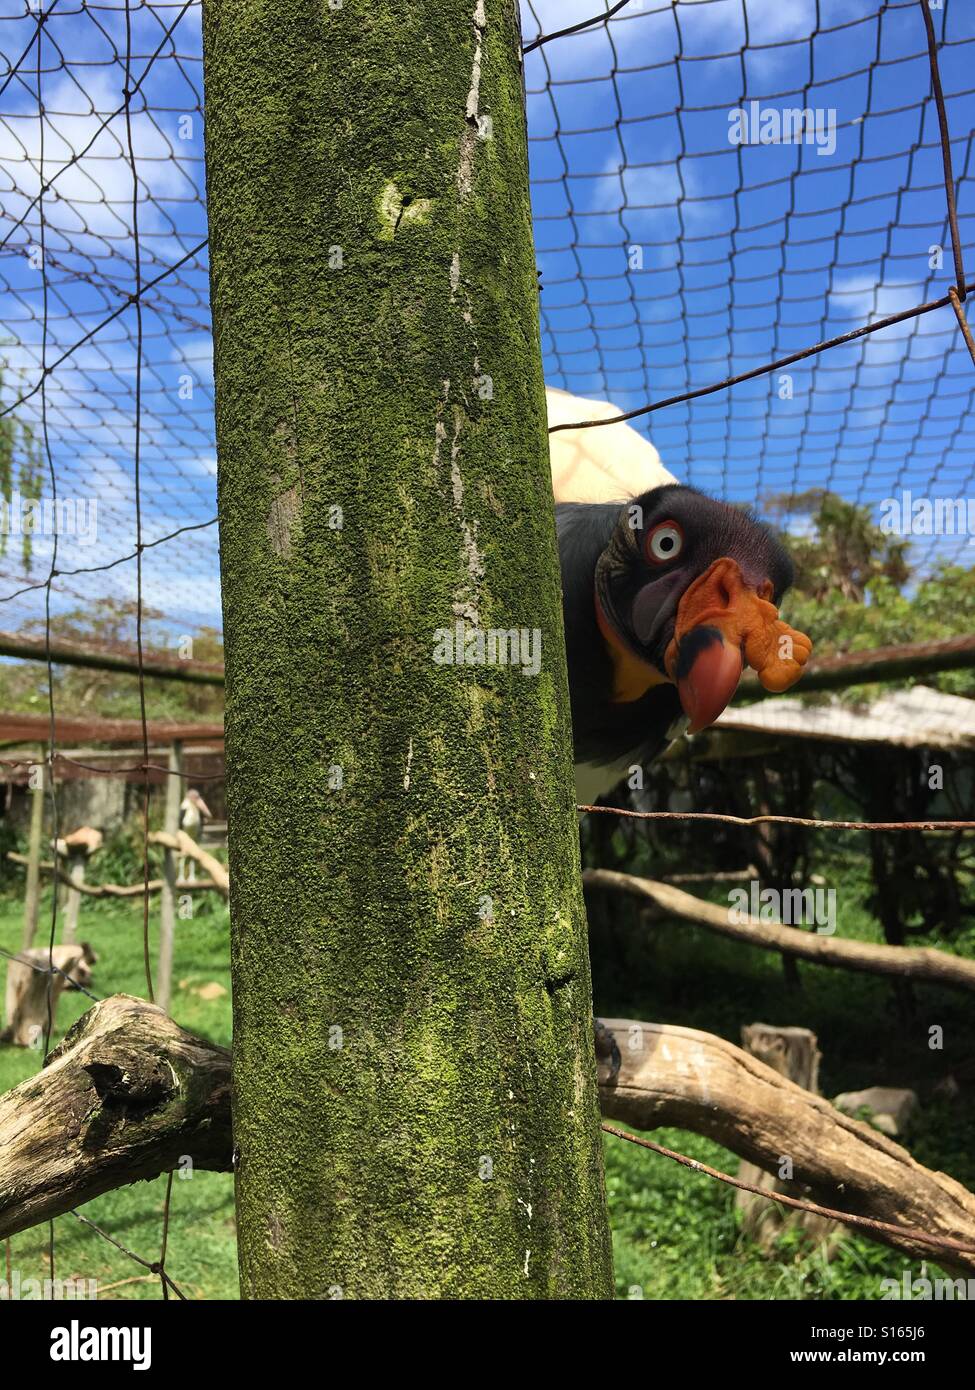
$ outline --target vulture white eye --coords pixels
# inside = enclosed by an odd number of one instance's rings
[[[668,562],[680,554],[684,543],[683,533],[678,523],[668,520],[657,525],[649,532],[645,544],[646,557],[650,563],[657,564]]]

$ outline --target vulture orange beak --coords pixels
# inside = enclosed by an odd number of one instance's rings
[[[687,588],[678,605],[675,634],[665,653],[665,667],[676,688],[692,734],[716,720],[734,695],[745,665],[754,667],[764,688],[780,694],[797,681],[813,647],[809,638],[779,619],[777,607],[770,601],[772,586],[767,581],[757,589],[748,586],[736,561],[725,556],[717,560]]]

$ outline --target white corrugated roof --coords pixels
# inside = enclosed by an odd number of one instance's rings
[[[884,695],[868,705],[852,706],[833,699],[827,704],[805,705],[795,698],[769,699],[751,706],[725,710],[713,726],[719,729],[848,742],[882,743],[906,747],[930,746],[943,748],[975,746],[975,700],[943,693],[928,687],[918,685]]]

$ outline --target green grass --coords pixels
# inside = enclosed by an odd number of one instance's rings
[[[779,955],[740,945],[679,921],[648,922],[628,904],[618,903],[596,919],[591,934],[596,1012],[607,1016],[652,1019],[717,1033],[738,1044],[743,1026],[752,1023],[808,1027],[817,1034],[822,1055],[819,1086],[826,1096],[874,1085],[910,1086],[918,1091],[922,1108],[910,1134],[901,1140],[923,1164],[951,1175],[975,1190],[975,1098],[969,1089],[950,1104],[932,1095],[935,1084],[975,1055],[975,1020],[968,995],[942,989],[917,987],[915,1015],[905,1023],[897,1011],[891,983],[877,977],[800,963],[801,991],[786,989]],[[605,1149],[618,1292],[621,1297],[712,1299],[877,1299],[883,1278],[901,1278],[906,1258],[859,1236],[844,1235],[830,1261],[788,1236],[770,1258],[739,1231],[732,1189],[607,1135]],[[881,931],[863,903],[868,890],[859,868],[843,865],[826,878],[837,890],[839,935],[881,942]],[[679,1131],[662,1130],[653,1139],[734,1176],[739,1160],[711,1141]],[[928,1047],[930,1026],[943,1028],[943,1050]],[[970,935],[952,945],[959,954],[975,955]],[[945,945],[933,938],[917,937],[917,944]],[[727,895],[716,891],[712,900],[727,905]]]
[[[801,964],[801,993],[786,991],[779,958],[673,921],[647,925],[623,903],[592,931],[596,1011],[607,1015],[660,1020],[716,1032],[738,1043],[742,1025],[754,1022],[808,1026],[817,1033],[823,1055],[821,1086],[826,1095],[874,1084],[911,1085],[921,1093],[922,1113],[906,1143],[921,1161],[975,1188],[975,1103],[969,1091],[950,1104],[933,1099],[931,1088],[960,1062],[975,1056],[975,1018],[965,995],[919,987],[915,1017],[905,1025],[897,1014],[889,981]],[[904,1258],[858,1236],[844,1236],[829,1261],[789,1236],[768,1256],[739,1232],[732,1189],[607,1135],[605,1154],[619,1296],[653,1299],[877,1299],[883,1277],[901,1278]],[[232,1178],[200,1172],[174,1184],[167,1270],[190,1298],[237,1298]],[[177,923],[173,1015],[182,1026],[225,1046],[230,1041],[229,938],[226,908],[209,899],[193,921]],[[83,908],[81,934],[98,952],[93,989],[101,996],[122,991],[144,996],[141,908],[132,905],[87,902]],[[56,1275],[97,1280],[105,1298],[159,1298],[158,1280],[120,1284],[146,1272],[70,1215],[55,1221]],[[84,1207],[84,1214],[146,1260],[156,1259],[160,1247],[165,1178],[109,1193]],[[879,941],[879,930],[864,905],[866,886],[855,864],[837,876],[841,935]],[[46,1224],[11,1240],[11,1264],[24,1279],[49,1277]],[[683,1131],[656,1131],[657,1141],[734,1175],[739,1161],[717,1144]],[[41,1056],[32,1051],[0,1046],[0,1091],[37,1072]],[[0,947],[15,951],[20,944],[21,908],[18,898],[0,899]],[[91,1001],[75,992],[61,996],[55,1040],[85,1011]],[[945,1049],[933,1052],[926,1043],[932,1023],[944,1028]],[[214,981],[229,992],[209,1002],[193,991]],[[975,954],[971,937],[953,944],[963,954]],[[44,935],[51,905],[45,901],[39,942]]]
[[[802,1242],[784,1236],[771,1258],[740,1232],[731,1188],[611,1136],[604,1136],[608,1198],[612,1226],[617,1293],[622,1298],[697,1300],[732,1299],[878,1299],[883,1277],[900,1277],[906,1261],[893,1253],[858,1237],[844,1238],[828,1260]],[[683,1131],[664,1129],[653,1132],[654,1141],[734,1175],[739,1160],[715,1143]]]

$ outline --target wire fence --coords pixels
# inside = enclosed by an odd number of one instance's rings
[[[162,617],[199,629],[212,614],[199,610],[199,592],[217,584],[213,530],[212,399],[202,183],[199,5],[72,5],[32,0],[2,21],[29,37],[0,85],[12,104],[2,116],[5,232],[0,242],[7,329],[15,335],[5,348],[6,561],[22,568],[0,600],[12,614],[9,625],[29,628],[40,616],[25,600],[42,600],[49,716],[45,758],[54,841],[60,827],[52,614],[112,599],[132,619],[138,664],[143,776],[143,940],[147,997],[154,1000],[149,941],[149,738],[144,673],[144,620],[154,597]],[[78,1220],[160,1281],[162,1297],[185,1296],[165,1270],[173,1174],[166,1181],[159,1259],[148,1261],[77,1211]],[[56,516],[59,501],[71,507],[71,529],[21,533],[13,508],[47,495]],[[51,894],[43,1060],[48,1060],[52,1037],[58,896]],[[54,1221],[49,1223],[48,1264],[52,1290],[57,1285]],[[145,557],[167,543],[170,548],[154,572]],[[64,563],[65,551],[95,563]],[[20,534],[20,556],[11,556],[11,539]],[[181,51],[178,37],[189,33],[189,51]],[[90,583],[107,574],[110,585]]]
[[[930,6],[922,0],[804,0],[792,7],[759,0],[628,0],[591,15],[585,6],[524,1],[525,56],[534,221],[542,288],[541,327],[547,381],[582,395],[609,398],[652,439],[680,478],[733,502],[785,497],[784,524],[801,530],[805,517],[791,505],[815,487],[873,506],[900,490],[961,497],[973,478],[974,347],[965,315],[965,255],[972,250],[972,140],[963,105],[975,95],[975,13],[957,0]],[[151,761],[147,683],[157,656],[219,633],[212,363],[203,162],[200,2],[17,0],[0,10],[0,281],[4,326],[0,388],[0,483],[6,520],[0,564],[0,610],[6,630],[43,636],[47,670],[45,756],[53,835],[60,831],[55,644],[84,624],[108,647],[135,652],[142,758],[107,775],[143,774],[143,940],[147,997],[153,999],[149,904],[150,772],[179,775]],[[975,829],[975,821],[831,822],[803,817],[702,815],[699,819],[874,829]],[[78,1219],[159,1280],[162,1296],[184,1296],[165,1270],[173,1176],[166,1185],[159,1259],[146,1260],[77,1212]],[[919,566],[965,559],[970,536],[961,533],[912,539]],[[47,507],[71,523],[35,530],[21,523],[29,506]],[[771,127],[795,101],[808,116],[789,140]],[[693,813],[580,809],[647,819],[693,819]],[[53,983],[58,893],[52,894],[47,973]],[[53,1281],[56,1255],[52,1222],[48,1254]]]
[[[854,4],[651,3],[629,5],[598,30],[584,29],[538,50],[528,65],[529,119],[535,175],[535,226],[542,276],[543,343],[548,379],[582,395],[607,396],[621,406],[622,418],[652,422],[657,449],[680,478],[731,500],[760,502],[771,493],[795,499],[811,488],[830,488],[871,507],[901,490],[963,496],[971,477],[972,376],[965,348],[963,253],[971,247],[972,134],[964,103],[971,98],[972,14],[958,4]],[[787,139],[761,122],[790,108],[816,115],[823,140]],[[913,537],[919,564],[964,555],[969,536]],[[803,519],[786,511],[785,524],[802,527]]]

